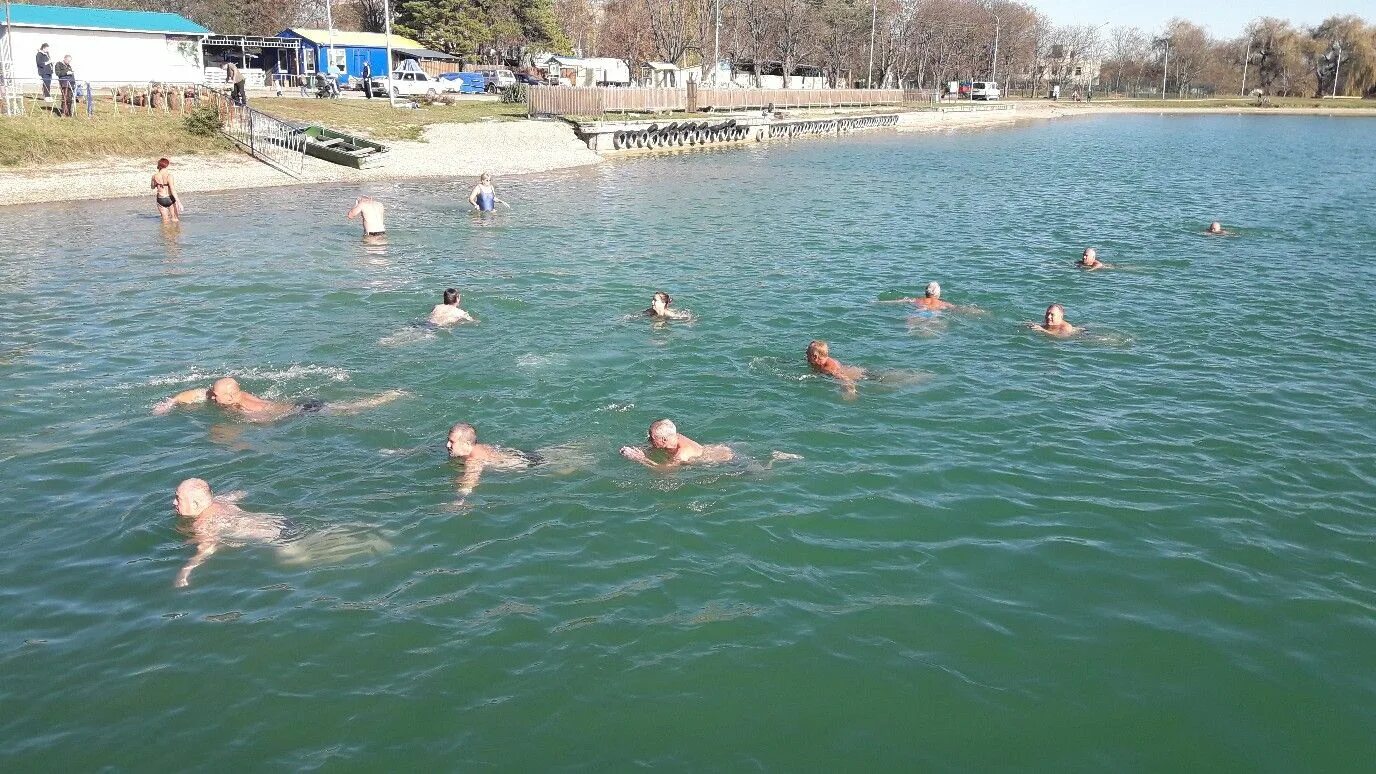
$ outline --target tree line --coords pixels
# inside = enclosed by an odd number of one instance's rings
[[[468,59],[514,59],[540,51],[621,58],[634,65],[657,60],[709,72],[715,53],[758,76],[765,67],[789,77],[801,65],[819,66],[830,85],[935,88],[952,80],[995,79],[1012,92],[1040,93],[1052,83],[1087,85],[1097,78],[1097,88],[1130,94],[1225,95],[1259,90],[1264,94],[1294,96],[1320,95],[1376,96],[1376,25],[1354,15],[1333,16],[1310,28],[1273,18],[1257,18],[1236,38],[1215,38],[1194,22],[1178,18],[1153,32],[1130,26],[1057,25],[1030,4],[1013,0],[396,0],[391,3],[394,29],[430,47]],[[323,26],[328,2],[338,28],[382,31],[383,0],[68,0],[76,4],[181,13],[219,33],[271,35],[289,26]]]

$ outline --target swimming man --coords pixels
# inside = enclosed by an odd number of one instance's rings
[[[829,355],[829,346],[825,341],[815,340],[809,343],[806,353],[807,361],[812,368],[821,373],[832,377],[841,383],[844,395],[853,398],[856,394],[856,382],[865,377],[865,372],[862,368],[844,365]]]
[[[1090,271],[1113,268],[1112,265],[1102,262],[1097,259],[1097,250],[1091,247],[1085,249],[1082,254],[1082,258],[1077,262],[1076,266],[1085,270]]]
[[[332,413],[351,413],[388,403],[406,394],[399,390],[392,390],[373,397],[353,402],[328,404],[321,400],[315,399],[292,403],[264,399],[242,390],[236,378],[226,377],[215,381],[209,388],[185,390],[158,403],[153,410],[154,414],[162,415],[181,405],[193,405],[209,401],[224,409],[238,412],[247,420],[255,422],[272,422],[297,414],[316,413],[328,410]]]
[[[686,312],[668,308],[673,301],[668,293],[663,291],[658,291],[653,294],[651,306],[644,311],[644,315],[658,320],[687,319],[691,316]]]
[[[218,497],[214,496],[208,483],[202,479],[192,478],[183,481],[177,487],[173,501],[174,510],[180,517],[191,519],[189,526],[191,540],[197,547],[196,555],[178,572],[175,584],[178,588],[188,586],[190,574],[216,552],[221,542],[273,542],[281,537],[287,525],[283,519],[244,511],[235,504],[243,493],[234,493]]]
[[[661,419],[651,424],[648,431],[649,453],[664,452],[667,456],[664,462],[658,462],[649,458],[645,449],[627,445],[620,449],[621,456],[651,468],[665,468],[694,463],[717,463],[730,461],[735,455],[727,445],[702,445],[678,433],[675,424],[667,419]]]
[[[983,311],[974,306],[962,307],[941,299],[942,289],[938,282],[932,281],[926,285],[923,297],[917,298],[907,297],[879,302],[883,303],[911,303],[919,309],[932,312],[941,311],[963,311],[977,313]]]
[[[380,241],[385,234],[384,212],[385,208],[382,203],[368,196],[359,196],[356,201],[355,205],[347,214],[347,218],[351,220],[361,216],[364,237],[364,241]]]
[[[537,454],[477,443],[475,428],[471,424],[457,423],[450,429],[446,445],[450,458],[464,461],[465,471],[459,485],[460,495],[468,496],[476,487],[483,469],[489,467],[501,470],[524,469],[541,463],[542,459]]]
[[[1204,232],[1211,235],[1228,235],[1232,233],[1224,229],[1219,221],[1213,221]]]
[[[1061,337],[1068,337],[1079,333],[1082,329],[1072,325],[1065,320],[1063,305],[1054,302],[1046,310],[1042,324],[1033,323],[1028,326],[1033,329],[1041,331],[1050,335]]]
[[[459,307],[460,293],[454,288],[446,288],[443,293],[443,303],[433,307],[429,317],[429,323],[438,326],[448,326],[463,322],[478,322],[468,313]]]

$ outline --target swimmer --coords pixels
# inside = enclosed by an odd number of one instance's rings
[[[1231,233],[1223,228],[1219,221],[1212,221],[1205,231],[1205,233],[1212,235],[1230,235]]]
[[[653,294],[651,306],[644,311],[644,315],[659,320],[684,320],[692,317],[689,313],[668,308],[672,303],[672,299],[668,293],[663,291],[658,291]]]
[[[157,171],[153,175],[150,182],[150,188],[155,191],[155,198],[163,223],[170,223],[179,222],[179,216],[181,207],[174,189],[174,185],[171,173],[169,169],[171,162],[166,158],[160,158],[157,163]]]
[[[459,307],[460,299],[460,293],[454,288],[447,288],[443,293],[443,303],[433,307],[429,317],[429,323],[438,326],[448,326],[463,322],[477,322],[469,313]]]
[[[271,516],[244,511],[234,504],[244,495],[240,492],[216,497],[207,482],[197,478],[183,480],[177,487],[173,501],[174,510],[179,517],[190,519],[189,529],[191,540],[197,547],[196,553],[178,573],[174,586],[181,588],[189,585],[190,574],[216,552],[221,542],[273,542],[281,537],[287,525],[284,520]]]
[[[476,430],[471,424],[459,423],[453,426],[449,432],[446,445],[450,458],[464,461],[465,471],[459,483],[459,494],[466,496],[471,494],[476,487],[483,469],[489,467],[508,470],[529,468],[541,463],[543,459],[537,454],[477,443]]]
[[[1102,262],[1097,259],[1097,250],[1092,247],[1085,249],[1082,254],[1082,258],[1075,265],[1087,271],[1093,271],[1103,269],[1112,269],[1112,265]]]
[[[473,189],[468,200],[475,210],[482,212],[494,212],[497,202],[509,207],[511,206],[496,196],[495,189],[492,184],[492,178],[490,172],[483,172],[480,176],[478,184]]]
[[[834,378],[842,385],[843,394],[853,398],[856,394],[856,382],[866,377],[864,369],[844,365],[829,355],[829,346],[825,341],[815,340],[809,343],[806,353],[807,361],[814,370]]]
[[[650,459],[645,449],[632,446],[623,446],[619,452],[623,457],[651,468],[665,468],[688,464],[729,462],[735,455],[727,445],[702,445],[678,433],[675,424],[667,419],[661,419],[651,424],[648,433],[649,453],[664,452],[668,454],[664,462],[657,462]]]
[[[1072,325],[1065,320],[1063,305],[1054,302],[1046,309],[1043,324],[1030,323],[1028,327],[1057,337],[1068,337],[1079,333],[1083,330]]]
[[[208,401],[225,409],[238,412],[247,420],[255,422],[273,422],[293,415],[326,412],[340,414],[352,413],[388,403],[406,394],[399,390],[392,390],[370,398],[344,403],[326,403],[318,398],[292,403],[264,399],[242,390],[235,378],[226,377],[215,381],[209,388],[185,390],[154,405],[153,414],[165,415],[178,406],[204,403]]]
[[[927,311],[961,311],[977,313],[982,312],[979,308],[972,306],[962,307],[941,299],[942,288],[938,282],[932,281],[926,285],[923,297],[917,298],[907,297],[884,301],[878,303],[911,303],[918,308]]]
[[[364,238],[365,242],[379,242],[385,234],[384,212],[385,208],[382,203],[368,196],[359,196],[354,206],[347,214],[347,218],[351,220],[361,216]]]

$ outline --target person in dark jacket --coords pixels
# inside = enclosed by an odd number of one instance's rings
[[[362,73],[363,87],[365,95],[369,100],[373,98],[371,79],[371,68],[369,62],[365,61],[362,68]]]
[[[51,101],[51,85],[53,74],[53,67],[48,49],[49,45],[45,43],[40,46],[35,58],[36,68],[42,82],[42,96],[45,101]]]
[[[72,57],[67,55],[55,65],[55,73],[58,79],[61,96],[61,114],[67,117],[73,116],[73,105],[76,84],[74,70],[71,64]]]

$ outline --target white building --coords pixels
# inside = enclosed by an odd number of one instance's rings
[[[48,43],[51,62],[55,65],[69,54],[77,81],[101,86],[127,84],[146,85],[151,82],[174,83],[200,83],[203,79],[201,40],[211,32],[178,14],[35,5],[10,5],[10,23],[7,28],[0,13],[0,35],[7,39],[12,58],[14,76],[26,90],[32,90],[40,79],[35,59],[40,46]]]

